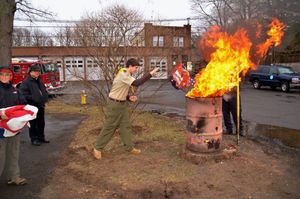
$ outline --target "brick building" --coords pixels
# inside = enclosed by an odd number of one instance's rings
[[[120,66],[123,66],[127,58],[134,57],[138,58],[142,65],[141,70],[148,70],[154,67],[160,67],[160,75],[156,78],[166,79],[176,63],[180,62],[187,63],[188,61],[192,61],[191,32],[191,25],[184,25],[183,27],[171,26],[157,26],[150,23],[145,23],[143,29],[136,34],[129,47],[118,47],[116,54],[120,59]],[[106,64],[105,59],[110,50],[109,47],[72,47],[55,46],[51,47],[12,47],[12,54],[13,58],[33,58],[37,59],[57,62],[61,72],[61,80],[66,81],[79,80],[78,76],[90,80],[99,80],[103,79],[103,74],[101,71],[101,64]],[[95,62],[91,54],[91,52],[103,57],[103,63]]]

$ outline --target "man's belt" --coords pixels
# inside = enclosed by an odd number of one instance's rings
[[[121,103],[125,103],[127,101],[125,100],[120,100],[114,99],[110,97],[109,98],[110,100]]]

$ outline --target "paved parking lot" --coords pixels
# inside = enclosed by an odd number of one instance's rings
[[[300,130],[300,124],[299,120],[300,116],[300,90],[295,90],[290,93],[284,93],[278,90],[274,91],[268,88],[264,88],[259,90],[253,89],[250,84],[246,84],[241,87],[242,110],[243,119],[249,122],[251,122],[290,128]],[[176,113],[185,116],[185,91],[174,89],[168,81],[164,80],[151,80],[140,87],[139,96],[140,103],[146,104],[145,109],[150,110],[154,110],[162,112]],[[80,103],[80,90],[87,90],[88,94],[87,99],[89,103],[93,103],[94,99],[86,88],[79,82],[69,82],[65,92],[67,99],[71,100],[75,103]],[[72,95],[72,97],[67,97],[68,95]]]

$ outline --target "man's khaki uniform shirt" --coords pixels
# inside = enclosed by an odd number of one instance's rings
[[[118,100],[125,101],[130,89],[131,85],[135,79],[136,78],[132,77],[126,68],[121,68],[114,79],[113,84],[111,90],[109,94],[109,98],[112,98]]]

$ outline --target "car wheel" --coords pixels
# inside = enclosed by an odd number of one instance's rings
[[[286,92],[288,92],[290,88],[290,86],[288,82],[282,82],[281,85],[281,91]]]
[[[259,89],[261,86],[259,81],[258,80],[254,80],[253,82],[253,86],[255,89]]]

